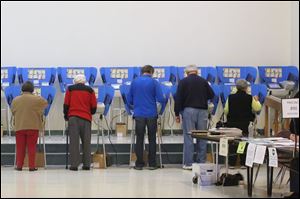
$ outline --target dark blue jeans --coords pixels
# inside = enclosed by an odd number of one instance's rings
[[[135,117],[135,122],[136,122],[135,126],[136,134],[136,140],[135,151],[137,158],[135,165],[138,167],[142,167],[146,165],[145,164],[143,159],[143,155],[144,147],[143,149],[144,141],[144,137],[146,130],[146,126],[148,131],[149,151],[148,158],[150,167],[155,167],[156,165],[156,141],[157,121],[157,117],[153,118],[147,118]]]

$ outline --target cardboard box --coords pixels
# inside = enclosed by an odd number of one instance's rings
[[[148,163],[148,152],[146,151],[144,151],[143,155],[143,159],[145,164]],[[132,152],[131,161],[136,161],[137,159],[136,155],[137,154],[133,153]]]
[[[104,169],[108,167],[107,166],[105,161],[106,157],[103,153],[94,153],[93,156],[93,160],[94,168]]]
[[[35,167],[37,167],[41,168],[45,167],[45,157],[44,159],[45,153],[43,152],[36,152],[35,163]],[[28,154],[25,155],[24,163],[23,167],[29,167],[28,162]]]
[[[116,133],[118,137],[123,137],[127,136],[127,127],[126,123],[116,123]]]
[[[213,154],[211,153],[207,153],[207,162],[213,163]]]

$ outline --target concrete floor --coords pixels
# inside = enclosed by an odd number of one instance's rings
[[[41,169],[36,172],[29,172],[28,170],[16,171],[11,167],[1,167],[1,198],[6,197],[64,197],[118,197],[122,198],[133,197],[166,197],[175,198],[179,197],[184,198],[202,198],[223,197],[228,198],[237,197],[247,197],[247,190],[246,185],[232,186],[234,187],[211,186],[201,187],[192,183],[192,179],[193,175],[191,171],[182,170],[179,165],[166,165],[166,168],[152,171],[146,170],[139,171],[125,167],[110,167],[107,169],[93,169],[89,171],[84,171],[80,170],[76,172],[67,170],[62,167],[58,168]],[[266,192],[266,170],[263,166],[261,170],[253,191],[253,197],[267,197]],[[289,191],[289,186],[285,184],[290,174],[287,171],[283,185],[279,190],[277,185],[274,186],[273,193],[273,197],[280,197]],[[239,171],[243,174],[246,182],[246,170],[229,170],[229,173],[235,173]],[[279,170],[275,169],[274,178]]]

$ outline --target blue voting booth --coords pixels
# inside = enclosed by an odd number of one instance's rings
[[[15,84],[16,70],[17,72],[17,70],[15,66],[8,66],[6,67],[1,67],[1,87],[4,88]]]
[[[202,66],[198,67],[198,75],[205,79],[212,84],[215,83],[216,77],[217,77],[217,73],[216,68],[215,68],[211,66]],[[184,73],[185,67],[179,67],[177,68],[178,76],[179,81],[180,80],[187,76],[185,72]]]
[[[177,75],[177,68],[174,66],[153,66],[154,68],[154,73],[152,77],[161,83],[166,84],[172,83],[170,84],[174,85],[176,83]],[[139,71],[138,76],[142,75],[141,74],[141,68],[139,68]]]
[[[296,83],[296,85],[299,81],[299,72],[297,67],[295,66],[258,66],[258,69],[261,83],[266,84],[269,89],[280,89],[281,87],[280,83],[284,81],[292,81]]]
[[[133,116],[133,108],[129,103],[128,99],[128,95],[130,90],[130,85],[126,84],[122,84],[121,86],[120,84],[120,92],[122,97],[122,101],[123,100],[126,112],[128,115]]]
[[[56,89],[52,86],[35,86],[33,94],[39,96],[43,97],[48,102],[48,106],[46,108],[44,112],[44,116],[47,117],[47,114],[48,116],[52,104],[56,93]],[[14,85],[6,88],[5,89],[5,94],[7,101],[10,107],[14,98],[20,95],[21,95],[21,86],[19,85]]]
[[[138,68],[136,67],[128,67],[122,66],[124,67],[104,67],[100,69],[100,72],[102,80],[104,84],[112,85],[115,89],[119,89],[120,85],[124,83],[130,84],[133,79],[137,76],[138,76]]]
[[[93,86],[97,76],[97,69],[94,67],[58,67],[57,70],[58,77],[60,88],[63,93],[67,90],[66,89],[68,86],[73,84],[73,79],[74,79],[76,75],[81,74],[85,75],[87,82],[88,85]]]
[[[218,66],[216,67],[217,71],[217,75],[219,83],[220,84],[235,84],[235,82],[239,79],[243,79],[247,80],[250,84],[254,84],[257,77],[257,70],[255,67],[249,66]]]
[[[15,84],[16,77],[16,73],[17,69],[15,66],[3,66],[5,67],[1,67],[1,99],[2,97],[7,99],[4,92],[5,88],[6,88]],[[6,112],[5,117],[6,115],[6,124],[9,135],[11,135],[11,126],[9,121],[10,117],[10,112],[7,104],[6,103],[6,108],[0,110],[2,115],[2,110]]]
[[[27,81],[31,81],[35,86],[46,86],[53,85],[55,81],[56,73],[56,68],[40,68],[42,67],[36,68],[27,68],[23,67],[25,68],[18,68],[17,71],[19,83],[22,84]]]
[[[267,89],[266,85],[262,84],[254,84],[250,86],[249,87],[249,94],[251,93],[252,96],[258,96],[259,98],[260,103],[263,104],[267,95]],[[223,106],[224,108],[227,99],[230,94],[236,91],[236,86],[234,85],[220,85],[221,93],[220,95]]]
[[[53,85],[55,81],[56,73],[56,68],[41,68],[43,67],[34,68],[30,67],[32,68],[18,68],[17,71],[19,83],[22,84],[27,81],[31,81],[34,85],[35,86],[34,93],[36,95],[41,96],[48,101],[48,106],[45,110],[44,115],[47,116],[54,99],[56,92],[56,90]],[[17,86],[11,89],[16,90],[12,92],[19,95],[21,94],[21,86]]]
[[[108,114],[110,106],[112,102],[114,95],[115,91],[113,87],[109,85],[100,85],[98,86],[92,86],[93,89],[95,93],[97,100],[97,102],[103,103],[105,107],[103,114],[105,117]]]

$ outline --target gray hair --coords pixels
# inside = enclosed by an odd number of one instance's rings
[[[198,69],[196,65],[189,65],[185,67],[185,71],[186,73],[193,72],[198,72]]]
[[[240,79],[236,81],[236,86],[237,90],[243,90],[247,89],[249,85],[248,86],[248,82],[244,79]]]
[[[86,80],[85,75],[81,74],[78,74],[78,76],[77,74],[73,80],[74,85],[75,84],[79,84],[80,83],[85,84]]]

